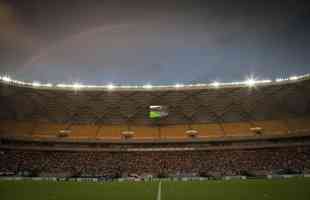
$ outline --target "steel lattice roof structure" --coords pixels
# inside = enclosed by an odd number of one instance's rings
[[[0,120],[30,120],[47,121],[60,123],[79,124],[132,124],[155,125],[168,125],[200,123],[216,123],[237,122],[244,121],[249,122],[263,120],[283,119],[308,116],[310,115],[310,78],[306,77],[301,79],[288,81],[269,83],[264,83],[249,87],[242,85],[235,85],[216,88],[204,87],[174,88],[170,87],[164,88],[158,88],[154,90],[136,89],[126,89],[110,91],[97,89],[77,90],[70,90],[63,88],[58,89],[52,88],[36,88],[0,81],[0,104],[1,105]],[[150,105],[164,105],[168,107],[169,115],[158,120],[151,120],[148,115]]]

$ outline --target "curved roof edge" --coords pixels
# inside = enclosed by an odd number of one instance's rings
[[[120,91],[143,91],[174,90],[181,90],[204,89],[215,89],[237,87],[254,87],[264,85],[269,85],[286,84],[300,82],[306,80],[310,80],[310,74],[303,74],[305,75],[293,76],[285,78],[278,78],[274,80],[267,79],[263,80],[252,78],[243,81],[233,82],[218,82],[206,83],[186,84],[164,85],[153,85],[149,84],[143,85],[116,85],[112,84],[100,85],[86,85],[79,83],[65,84],[59,83],[61,84],[41,83],[36,81],[30,82],[26,82],[13,79],[8,76],[0,76],[0,83],[8,85],[12,85],[20,87],[24,87],[36,89],[61,90],[74,90],[72,91],[81,90],[91,90],[99,91],[97,90]]]

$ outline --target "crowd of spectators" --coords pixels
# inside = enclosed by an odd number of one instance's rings
[[[234,176],[247,174],[251,173],[262,172],[269,174],[281,170],[289,170],[300,173],[310,170],[310,147],[282,147],[280,148],[248,149],[193,151],[140,151],[128,152],[86,151],[82,152],[78,151],[42,151],[0,150],[0,172],[12,172],[16,173],[25,172],[38,176],[44,176],[48,175],[55,176],[104,177],[108,177],[113,178],[126,176],[131,174],[161,176],[161,177],[170,176],[186,175],[195,176]]]

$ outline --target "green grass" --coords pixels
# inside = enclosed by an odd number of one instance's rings
[[[310,200],[310,179],[294,178],[295,179],[275,180],[239,180],[221,181],[197,182],[199,181],[191,182],[164,182],[162,190],[163,200],[169,199],[178,200],[186,200],[190,199],[195,200],[264,200],[262,199],[271,200]]]
[[[125,182],[99,183],[91,183],[83,182],[85,183],[71,182],[60,182],[38,181],[0,181],[0,200],[89,200],[87,199],[96,200],[121,200],[130,199],[145,200],[156,199],[157,189],[157,182],[137,182],[131,183]]]
[[[295,178],[294,179],[276,180],[242,180],[220,181],[189,181],[185,182],[179,181],[162,181],[162,191],[161,200],[251,200],[296,200],[310,200],[310,178]],[[0,200],[83,200],[87,199],[96,200],[157,200],[158,182],[113,182],[109,183],[65,182],[33,181],[0,181]]]

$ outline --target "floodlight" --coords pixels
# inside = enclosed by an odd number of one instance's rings
[[[148,85],[143,85],[143,88],[146,89],[152,89],[154,87],[150,84],[146,84]]]
[[[220,83],[215,81],[216,82],[211,83],[211,86],[218,88],[220,85]]]
[[[289,80],[288,78],[278,78],[274,81],[279,82],[283,82]]]
[[[46,87],[53,87],[53,84],[49,83],[45,84]]]
[[[80,88],[85,87],[81,84],[79,83],[75,83],[71,86],[75,89],[82,89]]]
[[[298,77],[296,76],[293,76],[289,77],[289,80],[298,80]]]
[[[111,90],[115,88],[116,87],[112,84],[108,84],[110,85],[107,85],[107,89]]]
[[[56,86],[61,88],[65,88],[69,86],[65,84],[57,84]]]
[[[175,84],[174,88],[175,87],[176,88],[180,88],[184,87],[184,84]]]
[[[248,86],[251,87],[255,86],[256,82],[257,81],[253,78],[251,78],[247,79],[244,83]]]
[[[3,75],[2,80],[6,82],[11,82],[13,80],[8,76],[4,76]]]
[[[33,82],[31,85],[34,87],[38,87],[42,86],[40,82]]]

